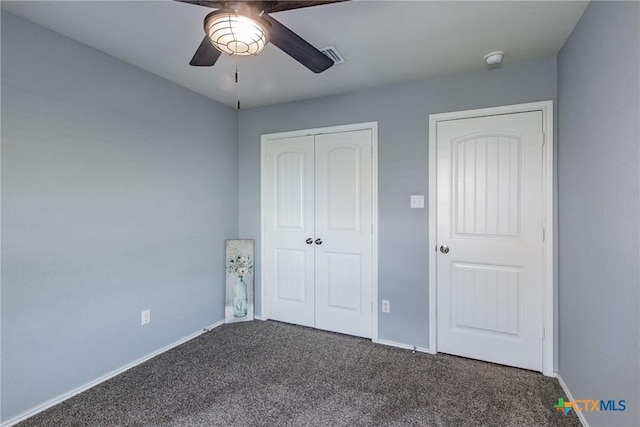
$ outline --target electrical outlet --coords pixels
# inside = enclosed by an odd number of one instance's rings
[[[141,325],[144,325],[150,323],[150,309],[145,309],[147,310],[143,310],[141,314]]]
[[[390,313],[390,301],[388,300],[382,300],[382,312],[385,313]]]

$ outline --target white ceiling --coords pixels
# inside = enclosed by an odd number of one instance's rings
[[[243,108],[260,106],[347,92],[369,87],[438,75],[484,68],[483,56],[487,53],[498,49],[507,51],[506,63],[538,58],[557,54],[581,16],[588,2],[580,1],[369,1],[353,1],[274,13],[274,17],[318,48],[334,45],[348,62],[333,67],[321,74],[314,74],[271,44],[257,57],[240,58],[240,95]],[[192,67],[187,64],[204,36],[203,17],[212,10],[203,7],[170,1],[1,1],[2,9],[69,37],[229,106],[236,106],[236,86],[233,79],[235,58],[222,55],[214,67]]]

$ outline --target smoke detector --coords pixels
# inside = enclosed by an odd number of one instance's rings
[[[494,51],[485,55],[484,59],[487,65],[491,66],[495,66],[500,65],[503,61],[505,55],[505,51]]]

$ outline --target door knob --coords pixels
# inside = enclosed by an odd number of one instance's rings
[[[313,239],[311,238],[307,238],[305,242],[307,243],[305,244],[311,244],[313,243]]]
[[[443,254],[447,254],[449,251],[449,247],[445,245],[441,246],[440,245],[440,250]]]
[[[315,244],[319,245],[322,244],[322,240],[319,238],[315,240]]]

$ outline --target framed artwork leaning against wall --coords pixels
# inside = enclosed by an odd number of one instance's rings
[[[249,321],[254,319],[254,240],[250,239],[239,239],[234,240],[227,240],[225,253],[226,275],[225,318],[225,323],[231,323],[245,321]]]

